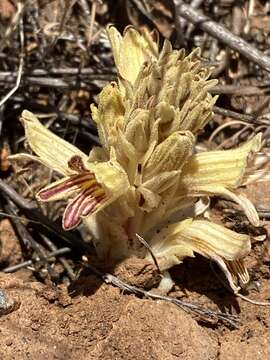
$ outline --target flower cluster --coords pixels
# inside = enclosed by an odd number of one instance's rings
[[[239,204],[252,224],[258,226],[259,220],[255,209],[248,199],[236,193],[235,189],[242,183],[249,156],[260,149],[260,135],[234,150],[195,153],[196,136],[210,120],[216,97],[212,97],[208,90],[218,81],[209,79],[210,71],[201,64],[199,48],[187,56],[184,50],[175,51],[166,40],[161,50],[148,32],[141,34],[131,27],[127,28],[123,36],[112,26],[107,29],[118,74],[118,81],[108,84],[100,93],[97,106],[91,105],[92,116],[97,126],[102,147],[93,147],[88,156],[44,127],[32,113],[24,110],[22,117],[28,142],[36,155],[35,159],[63,175],[62,179],[51,184],[37,194],[38,200],[47,201],[69,198],[63,217],[63,228],[69,230],[83,222],[91,231],[98,255],[107,258],[118,260],[132,254],[147,256],[136,240],[136,233],[147,240],[162,271],[180,263],[185,257],[198,253],[217,262],[224,272],[232,288],[237,291],[239,285],[244,284],[250,279],[242,260],[250,250],[250,236],[231,231],[200,216],[203,212],[202,200],[218,195],[229,198]]]

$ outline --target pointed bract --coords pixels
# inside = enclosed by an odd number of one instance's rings
[[[151,36],[148,32],[146,37],[139,34],[136,30],[131,27],[127,28],[123,36],[118,32],[116,28],[112,26],[107,26],[107,33],[112,46],[113,55],[116,66],[121,77],[127,80],[133,84],[137,77],[141,68],[145,61],[152,57],[156,57],[158,54],[158,47],[156,43],[151,39]]]

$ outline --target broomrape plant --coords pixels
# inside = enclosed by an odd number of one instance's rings
[[[243,182],[249,156],[260,149],[260,134],[235,150],[193,153],[197,135],[211,119],[213,106],[217,98],[211,96],[208,90],[218,81],[209,79],[210,70],[201,65],[199,48],[186,56],[184,50],[175,51],[166,40],[161,51],[148,32],[140,34],[132,28],[127,28],[123,36],[112,26],[107,31],[118,73],[118,81],[108,84],[100,93],[97,106],[91,105],[92,116],[97,126],[102,147],[93,147],[89,156],[54,134],[41,124],[37,117],[28,111],[23,111],[22,118],[28,143],[36,156],[21,154],[15,157],[33,158],[61,174],[62,178],[39,191],[37,198],[41,201],[69,199],[63,215],[63,229],[70,230],[82,223],[90,230],[98,255],[106,259],[119,260],[134,254],[151,259],[136,239],[136,233],[147,240],[162,271],[182,262],[186,256],[193,257],[196,252],[215,261],[224,272],[233,290],[237,292],[240,286],[250,281],[243,260],[250,250],[250,240],[249,236],[232,231],[199,216],[203,211],[199,205],[204,198],[218,195],[228,198],[239,204],[252,224],[258,227],[259,219],[253,204],[234,190]],[[186,208],[193,209],[193,216],[182,219]]]

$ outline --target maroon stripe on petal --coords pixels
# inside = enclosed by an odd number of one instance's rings
[[[82,204],[81,209],[81,216],[85,217],[91,214],[96,210],[97,206],[101,204],[106,198],[105,194],[102,196],[98,197],[92,200],[95,200],[93,201],[85,202],[85,204]]]
[[[87,198],[89,199],[84,200],[86,201],[81,205],[80,212],[81,210],[81,216],[84,217],[91,213],[92,209],[93,209],[99,204],[97,200],[95,198],[91,197]]]
[[[75,227],[80,224],[81,218],[80,220],[80,215],[78,212],[80,205],[84,199],[85,197],[85,191],[78,195],[68,203],[63,215],[63,228],[67,230],[71,229]]]
[[[88,174],[80,175],[76,175],[72,176],[68,179],[64,180],[60,182],[54,186],[53,185],[46,189],[46,188],[40,191],[37,195],[40,199],[44,201],[48,200],[52,197],[60,193],[63,193],[67,191],[72,189],[74,187],[78,187],[88,181],[94,179],[94,175],[90,173]]]
[[[92,186],[82,192],[78,195],[71,201],[70,201],[65,210],[63,217],[63,228],[67,230],[71,229],[75,227],[79,224],[81,220],[81,216],[89,215],[100,203],[101,199],[104,199],[105,194],[95,198],[94,195],[95,190],[101,189],[99,186]]]
[[[86,195],[84,199],[81,203],[79,207],[78,212],[81,214],[79,215],[84,217],[87,216],[95,211],[98,206],[99,204],[100,206],[101,201],[105,199],[105,193],[102,194],[98,196],[95,196],[94,191],[100,189],[100,187],[95,187],[97,188],[91,189],[89,188]]]

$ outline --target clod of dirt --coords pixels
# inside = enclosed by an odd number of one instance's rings
[[[21,249],[19,242],[10,222],[8,219],[3,219],[5,220],[0,221],[0,232],[1,236],[0,241],[0,263],[2,267],[15,265],[16,264],[20,261],[22,256]]]
[[[0,358],[7,360],[18,359],[23,360],[50,359],[117,360],[123,359],[158,360],[172,360],[176,359],[195,360],[215,359],[218,352],[218,342],[211,337],[211,332],[199,326],[193,318],[171,304],[156,301],[139,299],[129,295],[124,295],[116,288],[99,282],[94,276],[82,279],[87,282],[90,295],[78,295],[73,298],[71,303],[68,307],[59,306],[57,302],[53,302],[50,295],[48,300],[43,296],[49,292],[44,285],[44,293],[29,284],[23,287],[8,289],[10,296],[19,296],[21,303],[20,309],[0,318]],[[79,286],[83,285],[79,281]]]
[[[150,289],[155,286],[160,282],[161,278],[154,264],[144,259],[140,259],[135,257],[131,257],[126,259],[116,266],[114,270],[113,269],[113,274],[118,277],[123,281],[131,285],[144,288],[145,289]]]
[[[2,17],[4,19],[8,19],[12,16],[14,15],[15,11],[16,11],[14,6],[11,1],[7,0],[1,0],[0,3],[0,18]]]
[[[172,305],[162,302],[155,302],[147,300],[140,300],[135,298],[128,302],[128,303],[119,319],[113,326],[112,330],[104,341],[99,342],[92,353],[93,359],[101,360],[122,359],[128,360],[139,359],[171,360],[176,359],[194,360],[215,359],[217,354],[217,345],[204,329],[200,328],[197,324],[191,317]]]
[[[265,182],[257,182],[249,184],[248,185],[245,189],[244,193],[249,199],[254,204],[255,204],[258,209],[262,210],[267,209],[265,210],[269,210],[269,207],[270,193],[264,190],[269,187],[269,182],[263,181]]]
[[[269,333],[264,332],[264,335],[257,337],[253,337],[251,332],[251,338],[246,342],[242,342],[236,341],[232,339],[229,341],[221,344],[220,355],[219,360],[233,360],[237,359],[246,360],[263,360],[270,359]]]

